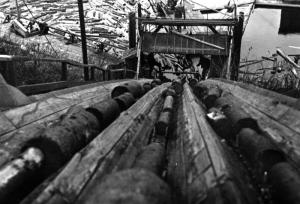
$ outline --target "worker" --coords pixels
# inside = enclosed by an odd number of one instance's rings
[[[206,79],[209,71],[210,65],[210,60],[206,57],[202,55],[200,55],[200,59],[198,65],[196,66],[200,66],[201,64],[202,70],[202,75],[201,79],[204,80]]]

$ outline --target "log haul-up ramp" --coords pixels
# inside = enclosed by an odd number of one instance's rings
[[[0,203],[43,204],[103,203],[178,204],[184,203],[225,204],[285,203],[292,204],[300,203],[300,183],[299,170],[300,164],[299,121],[299,102],[295,99],[249,85],[218,79],[211,79],[199,82],[179,80],[162,84],[160,80],[140,79],[142,80],[125,80],[108,83],[98,83],[86,85],[80,88],[71,88],[30,97],[34,102],[27,105],[2,111],[0,115]]]

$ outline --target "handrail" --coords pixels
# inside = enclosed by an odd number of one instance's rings
[[[83,64],[72,60],[66,59],[47,58],[37,58],[24,56],[14,55],[0,55],[0,61],[4,62],[19,61],[44,61],[57,62],[66,63],[74,66],[85,67],[92,67],[96,68],[100,70],[104,70],[105,69],[95,64]]]
[[[61,81],[67,81],[67,73],[68,65],[76,66],[81,68],[85,68],[86,67],[91,68],[90,76],[90,80],[94,80],[95,73],[94,75],[95,68],[96,69],[102,71],[103,75],[103,80],[105,80],[105,73],[106,69],[103,68],[98,65],[94,64],[82,64],[82,63],[67,59],[45,58],[38,58],[25,56],[15,55],[0,55],[0,62],[4,63],[5,71],[4,76],[7,82],[15,87],[17,84],[15,66],[15,62],[22,61],[34,61],[53,62],[57,62],[61,63]]]

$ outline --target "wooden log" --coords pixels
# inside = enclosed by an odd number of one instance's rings
[[[232,135],[234,135],[231,121],[228,119],[222,110],[222,108],[218,108],[212,107],[214,108],[209,109],[207,113],[207,116],[208,120],[217,134],[221,137],[227,140],[227,142],[231,143],[232,141]]]
[[[176,97],[174,96],[176,96],[176,92],[173,88],[170,88],[166,89],[166,90],[164,94],[165,97],[170,96]]]
[[[97,135],[100,131],[100,126],[96,116],[84,110],[84,108],[77,106],[78,107],[71,108],[66,114],[62,116],[62,119],[58,122],[45,129],[43,133],[35,138],[31,138],[23,145],[23,149],[26,149],[28,147],[35,147],[43,151],[45,157],[42,171],[44,175],[48,175],[53,172],[57,170],[79,150],[83,147]]]
[[[112,92],[111,95],[112,98],[118,97],[124,93],[129,92],[136,98],[137,98],[141,97],[144,93],[143,87],[142,86],[139,82],[135,81],[132,81],[128,83],[124,83],[123,85],[115,87]]]
[[[226,80],[206,80],[205,83],[216,84],[224,90],[228,91],[238,99],[240,100],[239,107],[253,119],[256,120],[259,127],[265,134],[278,148],[284,152],[287,157],[289,162],[298,167],[300,167],[300,153],[299,149],[300,145],[298,137],[300,137],[298,125],[296,125],[299,121],[295,118],[299,118],[299,107],[297,107],[297,100],[277,93],[249,85],[247,85],[237,82],[232,83]]]
[[[10,160],[14,158],[19,154],[20,154],[22,149],[28,140],[32,138],[36,138],[44,128],[58,121],[62,114],[67,113],[68,107],[65,108],[56,112],[50,112],[49,115],[42,115],[37,111],[39,118],[37,120],[23,126],[14,128],[9,126],[4,126],[8,129],[4,129],[3,134],[0,139],[1,146],[0,147],[0,152],[1,156],[0,161],[0,166],[1,166]],[[112,90],[115,84],[109,84],[99,90],[100,94],[96,92],[98,96],[90,98],[89,97],[85,98],[81,103],[79,100],[78,104],[85,108],[90,106],[93,104],[98,103],[109,97],[109,90]],[[86,92],[90,94],[95,94],[95,92]],[[0,123],[4,125],[8,123]],[[11,124],[11,121],[7,119]],[[94,89],[97,90],[99,89]]]
[[[0,177],[2,182],[0,184],[0,201],[3,203],[9,203],[17,201],[16,197],[23,194],[23,192],[18,192],[14,191],[17,189],[20,191],[23,189],[19,187],[28,182],[30,179],[32,183],[35,180],[29,178],[36,174],[38,169],[42,166],[42,164],[44,157],[43,153],[39,149],[33,148],[28,148],[17,158],[13,160],[1,168],[0,169]],[[10,196],[13,192],[14,196]]]
[[[182,81],[179,79],[175,80],[173,80],[172,83],[172,88],[175,90],[176,94],[181,94],[183,92],[183,88]]]
[[[68,88],[60,90],[54,91],[48,92],[50,93],[40,94],[30,96],[31,99],[34,100],[38,101],[39,100],[43,100],[52,97],[61,95],[78,91],[84,90],[89,88],[93,88],[99,86],[100,86],[111,83],[122,82],[128,81],[127,79],[125,80],[116,80],[112,81],[96,82],[97,83],[93,82],[86,83],[88,82],[83,82],[78,84],[73,87]]]
[[[162,84],[161,80],[159,79],[154,79],[151,83],[152,88],[153,88]]]
[[[28,95],[36,94],[41,93],[49,92],[55,90],[61,89],[68,88],[71,83],[67,81],[59,81],[57,82],[44,83],[40,84],[26,85],[19,86],[18,89],[19,89],[24,93]]]
[[[198,103],[195,97],[192,93],[187,83],[184,87],[183,95],[179,103],[176,127],[172,140],[170,144],[168,175],[167,179],[177,195],[175,198],[178,203],[224,203],[228,198],[230,203],[257,203],[256,197],[253,197],[253,190],[250,189],[244,176],[241,172],[233,168],[231,163],[234,163],[233,158],[228,156],[227,152],[206,120],[206,115],[204,111]],[[220,192],[226,192],[225,194]]]
[[[65,113],[70,106],[81,104],[84,107],[88,107],[93,104],[109,98],[109,93],[114,87],[118,86],[121,82],[114,82],[116,83],[105,84],[98,86],[90,88],[80,90],[80,86],[78,91],[72,92],[67,91],[67,93],[61,95],[58,93],[51,97],[41,101],[35,102],[25,106],[13,109],[3,112],[3,114],[16,128],[20,128],[26,125],[34,123],[41,123],[57,119],[61,114]],[[2,137],[4,133],[0,133]],[[2,127],[1,123],[0,127]]]
[[[161,143],[153,142],[152,142],[143,149],[141,153],[137,158],[133,166],[135,167],[133,168],[141,168],[151,172],[159,176],[161,176],[162,172],[165,162],[165,145]]]
[[[155,127],[156,133],[156,134],[161,135],[166,135],[168,131],[169,123],[170,125],[172,113],[168,111],[166,112],[162,112],[160,116],[158,121],[157,122]]]
[[[171,112],[173,111],[174,101],[174,100],[173,96],[166,96],[163,107],[163,112]]]
[[[275,201],[275,203],[280,203],[295,204],[300,202],[300,194],[299,190],[300,184],[300,177],[298,172],[291,166],[287,163],[286,162],[282,162],[275,165],[271,168],[269,175],[269,180],[271,185],[272,191],[272,195]]]
[[[170,189],[168,185],[162,180],[154,174],[149,171],[142,169],[131,169],[118,172],[105,177],[101,183],[97,183],[94,187],[94,191],[89,193],[84,199],[80,200],[80,203],[90,204],[99,202],[107,204],[120,203],[129,204],[134,203],[157,204],[163,203],[167,204],[171,203]]]
[[[215,86],[211,87],[207,87],[207,91],[203,97],[203,99],[202,97],[204,103],[208,109],[212,107],[213,107],[214,104],[216,100],[220,97],[222,92],[220,88],[218,86]]]
[[[93,176],[95,172],[102,171],[102,175],[105,174],[107,169],[112,162],[116,162],[122,153],[119,152],[120,149],[127,147],[128,143],[137,132],[142,131],[146,126],[144,120],[148,121],[147,115],[157,100],[159,99],[163,92],[170,84],[165,84],[154,89],[149,92],[126,111],[115,121],[91,142],[86,148],[74,155],[72,159],[55,179],[44,189],[40,195],[29,202],[30,203],[46,203],[56,194],[63,195],[63,198],[66,202],[73,203],[77,197]],[[54,194],[50,192],[57,192]]]
[[[119,104],[114,100],[112,99],[108,99],[95,104],[88,108],[86,110],[96,116],[98,120],[101,131],[102,130],[105,128],[118,117],[122,110],[123,109],[119,108]]]
[[[273,165],[280,162],[285,161],[285,157],[284,153],[279,150],[274,146],[270,140],[263,135],[258,134],[257,132],[249,128],[244,128],[237,134],[237,145],[242,154],[249,160],[251,165],[258,170],[258,177],[262,178],[264,173],[269,171]]]
[[[224,113],[229,120],[231,124],[232,131],[231,134],[231,140],[236,141],[235,135],[243,128],[251,128],[256,131],[260,132],[260,130],[258,126],[257,121],[252,118],[251,117],[251,116],[240,107],[240,103],[241,101],[239,100],[231,94],[229,93],[224,93],[222,97],[218,98],[215,102],[214,106],[217,107],[221,108]]]
[[[118,104],[121,110],[124,111],[128,109],[131,105],[135,103],[135,101],[136,101],[134,97],[131,93],[127,92],[128,93],[125,93],[119,96],[114,98],[114,99]]]
[[[194,78],[190,78],[189,80],[189,84],[192,88],[193,87],[198,83],[198,80]]]
[[[146,93],[152,89],[152,87],[150,83],[145,83],[144,82],[143,87],[145,91],[145,93]]]

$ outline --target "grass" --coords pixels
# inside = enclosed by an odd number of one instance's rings
[[[17,61],[15,66],[16,70],[17,85],[23,85],[41,83],[52,82],[61,80],[61,63],[55,62],[41,62],[26,61],[28,62],[21,61]],[[50,47],[41,46],[37,43],[32,43],[26,46],[13,43],[9,36],[0,39],[0,54],[25,56],[35,58],[60,58],[67,59],[67,55],[62,55],[58,56],[54,49]],[[73,66],[68,65],[68,81],[76,81],[83,80],[83,69]],[[99,66],[106,66],[105,60],[106,62],[106,57],[99,57]],[[96,71],[95,74],[96,79],[101,79],[102,75],[100,71]],[[0,72],[3,71],[0,67]]]
[[[291,73],[291,65],[284,61],[275,62],[268,62],[264,61],[253,65],[247,66],[243,69],[243,74],[239,74],[239,81],[246,83],[254,84],[254,85],[280,93],[288,95],[292,97],[300,97],[300,79]]]

